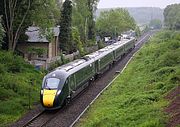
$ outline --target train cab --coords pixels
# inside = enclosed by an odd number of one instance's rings
[[[52,72],[54,73],[51,73],[44,77],[41,90],[40,100],[42,105],[45,109],[56,109],[62,107],[63,104],[66,98],[64,97],[67,96],[68,89],[67,89],[68,87],[66,79],[64,75],[60,73]]]

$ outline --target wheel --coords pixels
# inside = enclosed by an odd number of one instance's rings
[[[68,105],[71,101],[71,96],[68,96],[64,101],[64,105]]]

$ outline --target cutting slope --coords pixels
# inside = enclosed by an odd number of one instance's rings
[[[143,127],[164,127],[167,123],[168,119],[168,115],[164,112],[164,108],[169,105],[169,102],[164,98],[170,90],[177,87],[180,83],[180,32],[165,31],[167,32],[161,32],[150,40],[150,42],[144,46],[140,52],[139,52],[128,66],[128,68],[117,79],[111,86],[108,90],[103,93],[103,94],[88,111],[85,116],[85,117],[80,120],[79,126],[87,127],[88,126],[108,127],[113,126],[130,127],[134,126]]]

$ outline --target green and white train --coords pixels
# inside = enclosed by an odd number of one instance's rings
[[[57,68],[53,71],[46,75],[43,80],[41,92],[40,97],[41,103],[45,109],[56,109],[62,107],[63,103],[67,103],[85,88],[89,83],[92,80],[98,75],[101,74],[107,70],[112,64],[120,59],[125,54],[135,47],[135,38],[131,38],[129,39],[125,39],[117,42],[104,48],[83,57],[84,58],[78,59],[76,60],[64,65]]]

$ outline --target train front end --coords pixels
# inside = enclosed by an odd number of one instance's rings
[[[43,107],[48,110],[56,109],[61,108],[65,99],[64,83],[65,81],[56,74],[54,73],[55,74],[45,76],[43,80],[43,82],[40,95],[40,100]]]

